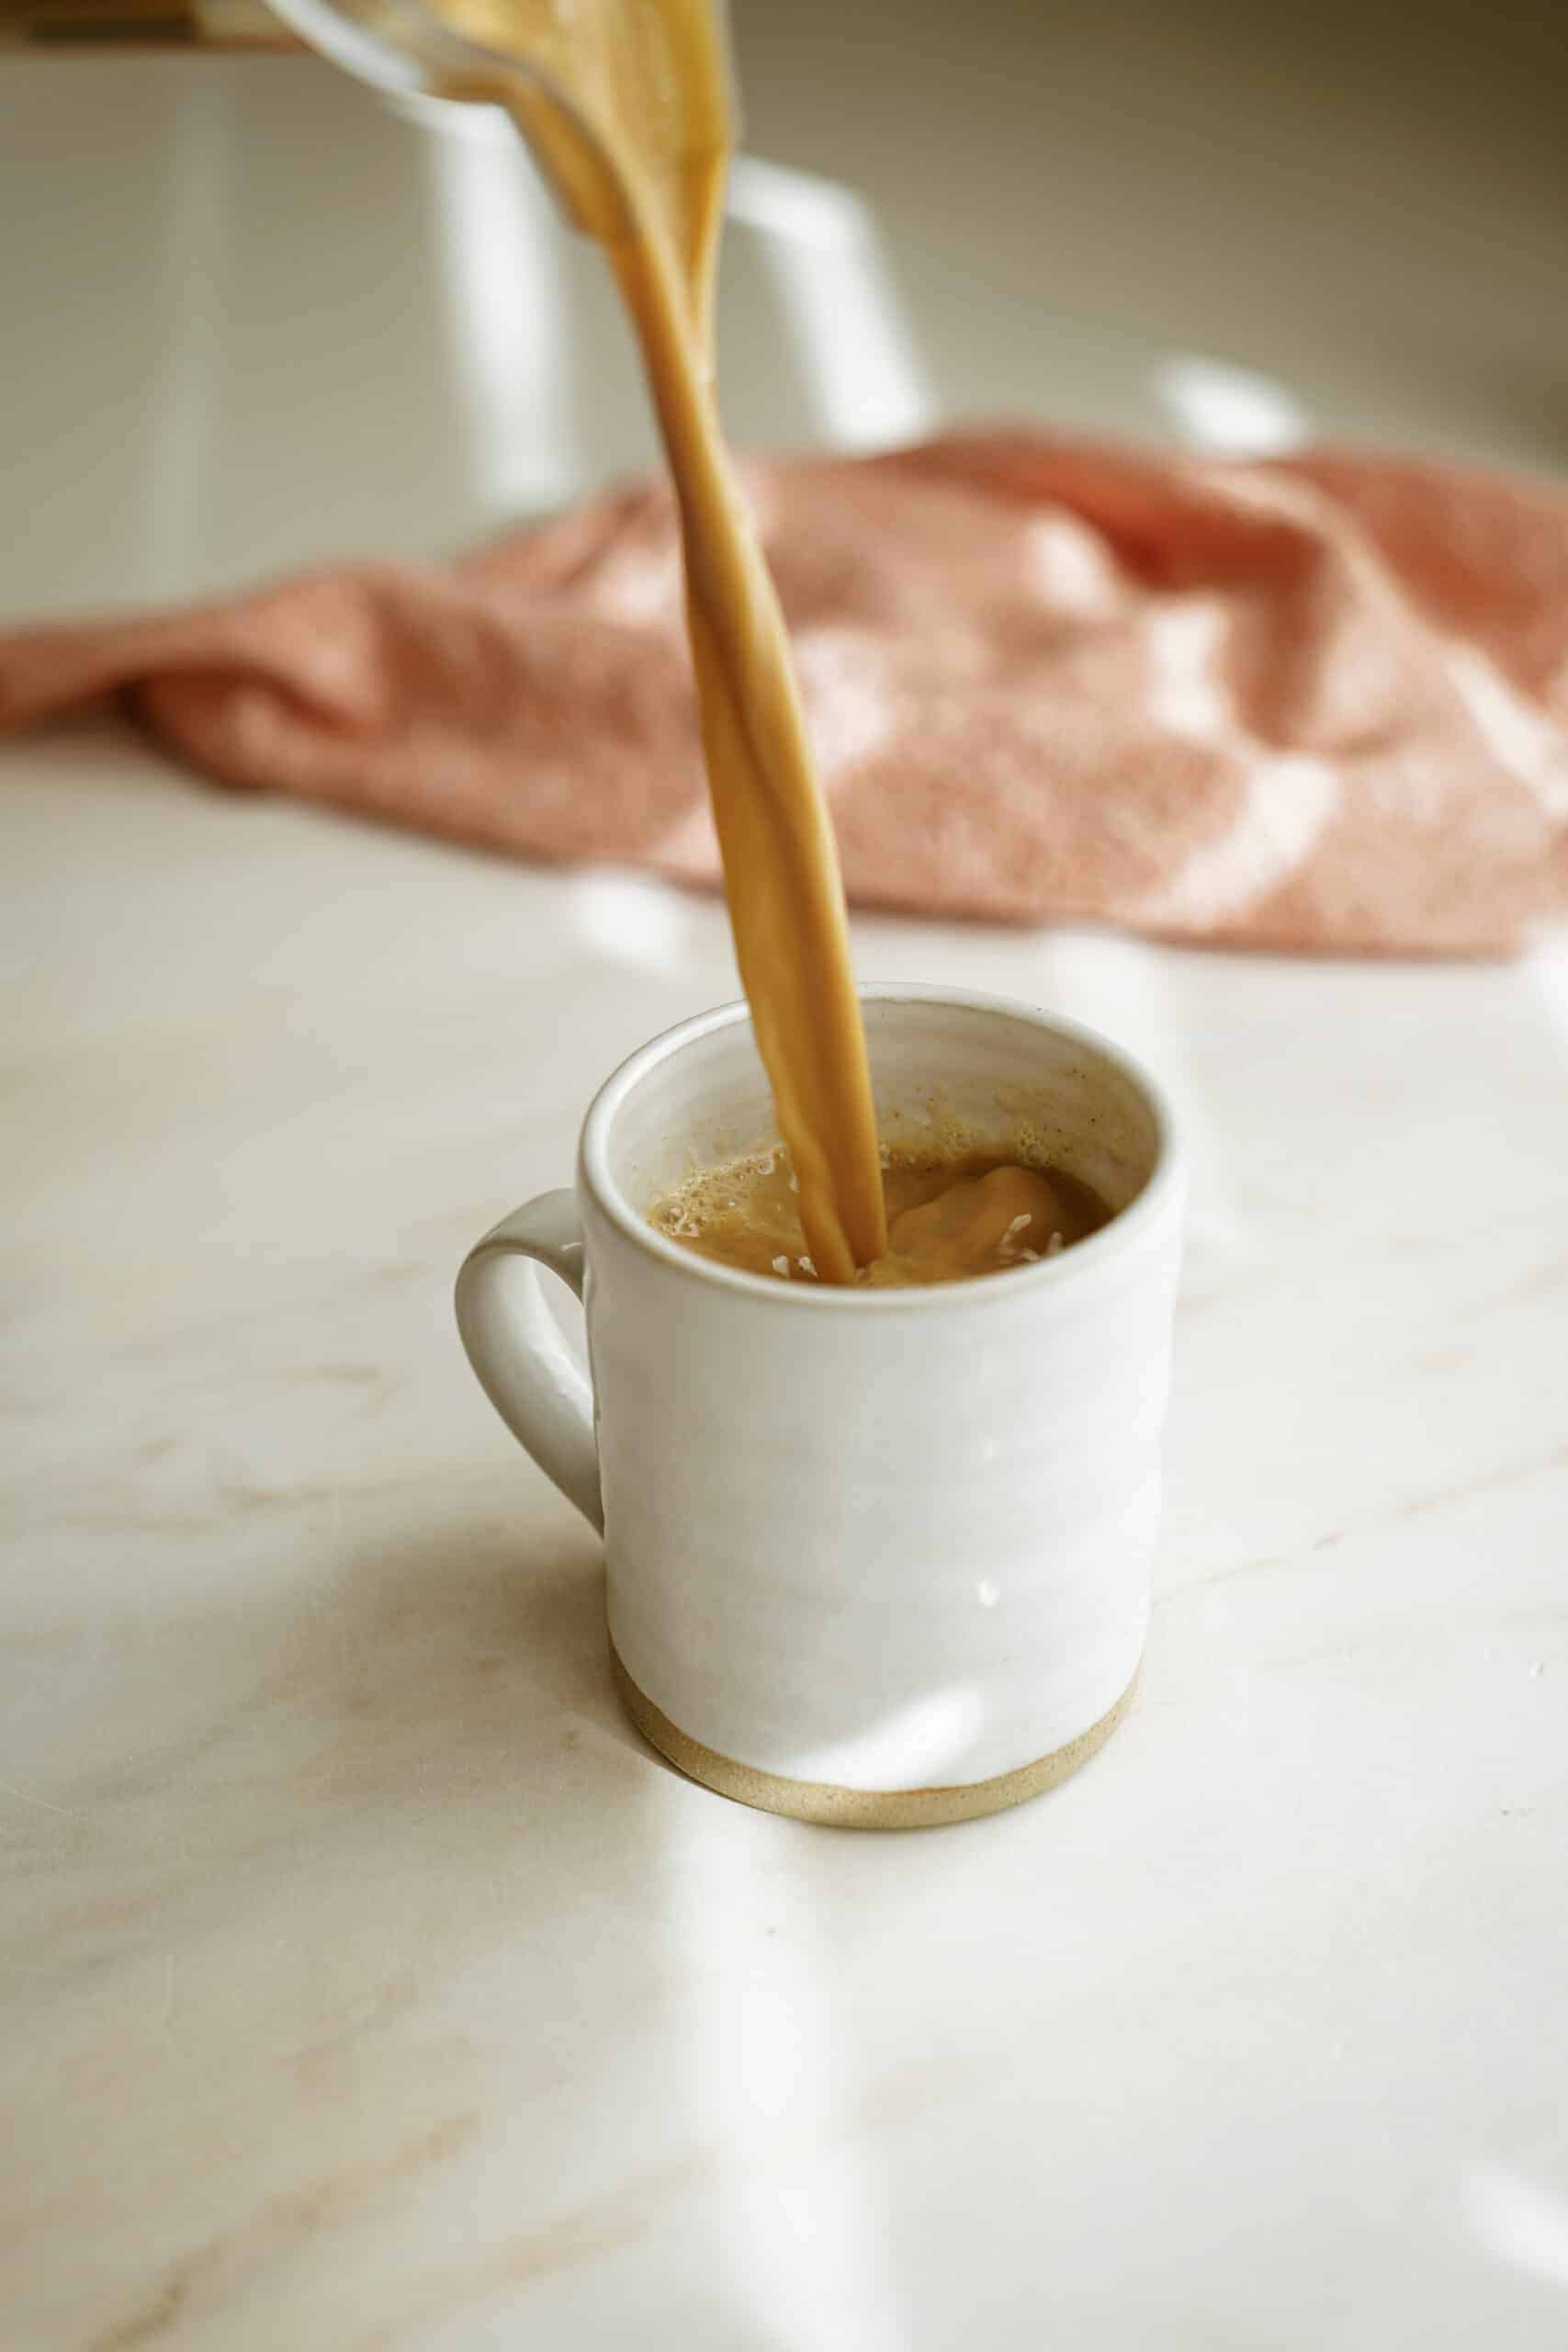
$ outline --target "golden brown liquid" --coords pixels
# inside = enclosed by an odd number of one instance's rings
[[[1055,1181],[1026,1170],[889,1171],[886,1200],[863,1024],[852,981],[837,849],[807,741],[781,610],[720,430],[715,397],[712,338],[713,283],[732,127],[722,41],[711,0],[432,0],[452,28],[518,66],[450,84],[449,94],[497,100],[511,111],[580,226],[604,247],[637,334],[681,513],[688,623],[705,761],[738,962],[794,1179],[786,1243],[769,1253],[827,1283],[938,1281],[1020,1262],[1055,1230],[1077,1238],[1077,1216],[1064,1200],[1053,1227],[1041,1189]],[[888,1214],[919,1244],[889,1245]]]
[[[881,1173],[889,1236],[887,1250],[856,1274],[857,1283],[873,1287],[923,1286],[1014,1269],[1055,1255],[1105,1225],[1111,1213],[1090,1188],[1064,1171],[1023,1166],[998,1150],[977,1148],[943,1158],[888,1157]],[[783,1153],[754,1155],[703,1172],[659,1201],[649,1214],[652,1226],[694,1252],[751,1272],[807,1284],[819,1280],[813,1255],[806,1249],[793,1173]]]
[[[691,641],[705,752],[737,956],[782,1134],[800,1179],[800,1216],[822,1279],[848,1283],[886,1243],[877,1148],[863,1026],[853,989],[836,847],[812,762],[776,596],[721,435],[715,401],[711,328],[713,276],[731,130],[722,48],[710,0],[576,0],[570,8],[526,0],[439,0],[440,12],[459,32],[548,74],[555,95],[511,75],[451,85],[453,94],[498,98],[510,108],[580,222],[604,248],[637,333],[680,508]]]

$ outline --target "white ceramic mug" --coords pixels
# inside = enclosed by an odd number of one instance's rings
[[[919,1826],[996,1811],[1059,1781],[1103,1743],[1129,1702],[1145,1639],[1184,1185],[1172,1121],[1156,1087],[1119,1050],[1088,1031],[1005,1000],[905,986],[863,992],[880,1131],[911,1139],[937,1125],[1032,1147],[1091,1184],[1116,1214],[1089,1239],[1020,1270],[926,1289],[797,1287],[696,1257],[648,1226],[646,1208],[690,1172],[773,1140],[770,1099],[743,1004],[691,1020],[641,1048],[601,1089],[583,1124],[576,1190],[547,1193],[503,1221],[471,1251],[457,1280],[458,1325],[475,1371],[509,1428],[605,1537],[610,1645],[628,1712],[650,1740],[696,1780],[758,1806],[845,1826]],[[592,1384],[584,1377],[541,1292],[544,1266],[584,1298]]]

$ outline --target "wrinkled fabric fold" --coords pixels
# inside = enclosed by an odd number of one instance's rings
[[[1099,922],[1168,937],[1278,949],[1426,954],[1506,953],[1568,907],[1568,497],[1551,486],[1427,461],[1321,449],[1269,462],[1223,463],[1020,429],[967,431],[874,458],[750,460],[745,477],[786,610],[852,901],[942,916]],[[175,758],[227,786],[279,790],[529,857],[636,863],[693,884],[718,880],[683,633],[677,520],[664,486],[618,490],[444,568],[378,565],[315,571],[226,603],[148,618],[52,625],[0,632],[0,726],[16,726],[112,692]]]

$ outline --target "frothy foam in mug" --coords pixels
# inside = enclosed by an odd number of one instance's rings
[[[998,1149],[977,1147],[957,1154],[922,1156],[889,1149],[884,1153],[882,1177],[888,1232],[887,1250],[857,1272],[856,1283],[869,1288],[922,1286],[1008,1271],[1055,1255],[1105,1225],[1111,1213],[1089,1186],[1059,1169],[1025,1165]],[[700,1172],[659,1200],[648,1213],[653,1227],[696,1253],[744,1271],[797,1283],[820,1280],[801,1226],[795,1181],[784,1153],[753,1154]]]

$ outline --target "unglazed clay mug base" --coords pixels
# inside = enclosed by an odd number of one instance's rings
[[[1160,1092],[1120,1049],[1080,1027],[1001,999],[907,986],[862,992],[881,1132],[906,1147],[960,1136],[1038,1153],[1089,1184],[1114,1211],[1110,1224],[1072,1249],[1016,1271],[919,1290],[795,1287],[694,1255],[647,1225],[647,1208],[692,1172],[775,1142],[769,1096],[743,1004],[698,1017],[645,1046],[604,1085],[584,1121],[575,1190],[545,1194],[498,1225],[467,1258],[457,1282],[458,1325],[474,1370],[503,1419],[546,1473],[605,1535],[609,1635],[623,1702],[642,1733],[695,1781],[762,1809],[846,1826],[923,1826],[998,1811],[1055,1784],[1103,1745],[1131,1700],[1146,1625],[1184,1189],[1178,1144]],[[591,1381],[565,1340],[543,1293],[541,1268],[558,1275],[584,1300]]]

